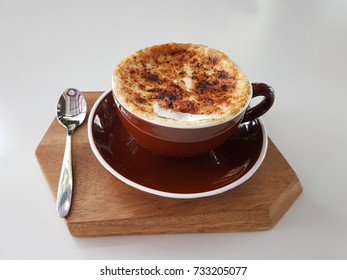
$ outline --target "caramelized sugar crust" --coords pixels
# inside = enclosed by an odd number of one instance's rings
[[[113,74],[113,91],[119,101],[129,110],[135,114],[145,118],[162,122],[175,122],[170,117],[158,115],[154,109],[158,107],[174,114],[202,115],[211,116],[207,118],[200,118],[199,122],[218,122],[237,114],[247,103],[250,93],[250,85],[247,79],[236,64],[222,52],[200,45],[171,43],[146,48],[125,57],[118,65]]]

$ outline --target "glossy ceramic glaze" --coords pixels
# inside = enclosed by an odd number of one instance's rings
[[[116,112],[116,107],[111,90],[103,94],[95,104],[89,116],[88,131],[89,140],[94,154],[103,166],[116,177],[131,186],[146,192],[162,196],[177,198],[193,198],[213,195],[221,193],[240,185],[253,175],[263,161],[267,147],[267,135],[261,119],[242,124],[233,135],[217,148],[199,156],[182,159],[160,156],[139,145],[123,126]]]
[[[120,120],[125,128],[134,139],[143,146],[153,152],[165,156],[179,158],[196,156],[207,152],[218,147],[228,139],[239,125],[243,118],[247,121],[255,120],[270,109],[274,101],[274,92],[272,88],[265,84],[260,83],[256,84],[252,84],[252,91],[249,99],[246,105],[238,114],[221,123],[210,125],[195,127],[178,127],[161,125],[139,117],[128,110],[120,103],[114,95],[116,107]],[[252,98],[259,96],[264,96],[263,101],[254,107],[250,108],[249,105]]]

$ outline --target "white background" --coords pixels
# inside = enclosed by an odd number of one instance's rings
[[[186,1],[181,0],[151,1],[32,1],[0,0],[0,259],[347,259],[347,131],[346,116],[347,92],[345,88],[347,57],[347,2],[343,0],[289,1],[254,0]],[[112,70],[124,55],[144,47],[165,42],[182,42],[201,43],[225,52],[239,64],[252,82],[265,82],[273,86],[277,94],[274,107],[263,117],[270,137],[286,158],[300,178],[304,192],[274,228],[263,232],[133,236],[86,238],[71,238],[63,219],[57,217],[54,200],[35,157],[35,149],[55,116],[56,104],[61,93],[68,87],[75,87],[81,90],[105,90],[110,88]]]

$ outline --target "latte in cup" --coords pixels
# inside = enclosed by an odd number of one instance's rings
[[[240,69],[228,56],[221,52],[202,45],[171,43],[145,48],[125,57],[114,70],[112,79],[113,85],[113,91],[117,101],[130,112],[139,117],[156,124],[173,127],[193,127],[207,126],[225,122],[229,119],[233,118],[247,106],[251,98],[251,87],[249,81]]]

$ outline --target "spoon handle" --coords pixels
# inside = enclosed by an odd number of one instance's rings
[[[73,129],[68,129],[68,133],[66,139],[66,143],[64,155],[61,172],[58,187],[56,207],[59,215],[62,219],[68,215],[70,209],[72,196],[73,181],[72,164],[72,156],[71,151],[72,139]]]

